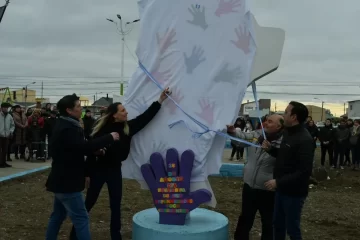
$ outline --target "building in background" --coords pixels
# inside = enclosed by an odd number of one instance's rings
[[[356,118],[360,119],[360,100],[357,100],[353,101],[349,101],[348,104],[348,118],[356,119]]]
[[[109,105],[113,103],[113,98],[106,97],[102,97],[96,101],[91,105],[93,106],[104,107],[108,107]]]
[[[36,103],[36,90],[27,89],[27,95],[26,97],[25,90],[26,89],[17,89],[19,90],[10,91],[11,101],[16,102],[28,102],[33,104]],[[5,93],[1,92],[0,93],[0,99],[2,99]]]
[[[328,109],[323,108],[318,106],[312,105],[306,105],[307,108],[309,112],[309,117],[310,115],[315,123],[317,122],[324,121],[329,118],[331,118],[330,119],[334,117],[330,110]]]
[[[254,101],[251,102],[247,101],[247,102],[242,104],[239,112],[239,116],[245,116],[254,117],[258,117],[258,113],[256,107],[256,102]],[[259,105],[260,115],[263,116],[270,113],[271,105],[271,99],[259,99]]]
[[[90,106],[90,102],[89,98],[84,96],[80,96],[79,98],[80,104],[82,107]]]

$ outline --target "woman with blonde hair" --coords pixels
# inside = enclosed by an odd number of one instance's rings
[[[91,134],[91,138],[95,139],[105,135],[111,132],[118,132],[120,136],[120,140],[113,143],[104,149],[87,158],[86,183],[88,187],[85,203],[88,213],[92,208],[96,202],[103,186],[106,182],[108,189],[111,213],[110,234],[112,240],[117,240],[121,239],[121,210],[122,188],[122,181],[121,162],[127,159],[130,149],[130,145],[132,137],[147,125],[153,119],[160,109],[162,103],[171,93],[168,88],[161,93],[159,100],[153,103],[145,112],[134,119],[128,121],[127,116],[128,114],[124,106],[120,102],[111,104],[107,109],[105,115],[100,118],[96,123]],[[77,239],[73,228],[70,235],[71,240]]]

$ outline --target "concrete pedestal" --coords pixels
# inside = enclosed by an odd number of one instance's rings
[[[228,225],[228,218],[221,214],[216,212],[200,208],[191,211],[190,217],[183,226],[171,225],[165,225],[159,224],[159,214],[155,208],[151,208],[140,212],[134,215],[133,220],[132,240],[209,240],[229,240]]]

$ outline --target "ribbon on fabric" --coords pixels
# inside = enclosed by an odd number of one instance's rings
[[[255,81],[253,82],[252,83],[252,89],[254,97],[254,98],[256,105],[257,114],[260,122],[263,135],[264,139],[267,140],[266,137],[266,136],[263,125],[261,118],[260,107],[259,109],[259,104],[257,96],[257,92],[256,85]]]
[[[170,100],[175,104],[177,108],[185,114],[191,120],[203,129],[203,131],[201,132],[197,132],[192,130],[184,120],[180,120],[175,122],[171,124],[169,124],[170,129],[171,128],[178,124],[183,123],[184,123],[187,129],[193,133],[193,138],[198,138],[202,136],[204,134],[209,132],[213,132],[218,135],[228,139],[243,143],[254,147],[260,148],[261,146],[244,140],[239,138],[233,137],[220,131],[213,130],[194,118],[190,115],[184,110],[181,107],[170,95],[167,95]],[[164,89],[161,85],[152,75],[145,67],[141,62],[140,60],[139,62],[139,66],[143,71],[155,84],[158,87],[163,91],[164,91]]]

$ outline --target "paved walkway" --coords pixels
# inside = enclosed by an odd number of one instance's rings
[[[0,182],[12,179],[18,177],[26,175],[32,173],[47,169],[51,166],[51,161],[41,162],[26,162],[23,160],[15,160],[13,156],[12,157],[13,161],[8,163],[13,166],[10,168],[0,168]],[[225,163],[231,163],[236,164],[243,163],[243,161],[239,162],[240,161],[229,161],[229,160],[231,153],[231,149],[226,149],[224,150],[223,161]]]
[[[35,172],[43,170],[49,168],[51,165],[51,161],[41,162],[26,162],[23,160],[16,160],[12,157],[13,161],[9,162],[6,162],[11,165],[12,165],[12,167],[6,168],[0,168],[0,182],[22,176]]]

